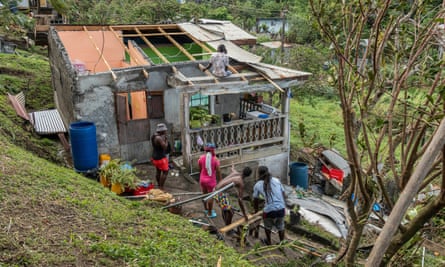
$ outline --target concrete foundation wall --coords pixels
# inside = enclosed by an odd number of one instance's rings
[[[267,166],[271,175],[280,179],[280,181],[284,184],[289,184],[288,180],[289,166],[288,152],[284,153],[283,153],[275,155],[260,159],[258,159],[258,165],[260,166],[262,165]]]

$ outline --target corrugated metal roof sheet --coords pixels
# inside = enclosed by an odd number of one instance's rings
[[[243,30],[239,27],[232,23],[227,21],[214,21],[206,20],[205,23],[197,24],[201,27],[209,31],[216,33],[222,34],[226,40],[232,41],[239,40],[243,40],[247,39],[256,40],[256,37],[250,34]],[[205,22],[202,19],[201,22]]]
[[[274,49],[281,48],[281,41],[273,41],[269,42],[266,42],[260,43],[260,45],[270,48]],[[293,47],[293,45],[292,44],[284,43],[284,47],[287,48]]]
[[[202,28],[198,25],[193,23],[182,23],[177,25],[184,31],[190,34],[197,39],[203,42],[207,42],[217,40],[223,39],[224,35],[222,34],[212,33]]]
[[[260,62],[262,58],[241,48],[233,43],[229,41],[224,40],[220,40],[216,41],[212,41],[208,42],[207,43],[216,50],[219,44],[224,44],[228,52],[229,57],[236,59],[237,61],[244,62]]]
[[[184,23],[178,24],[179,27],[191,34],[196,38],[200,40],[205,42],[223,39],[231,41],[244,40],[252,40],[254,41],[258,38],[248,33],[239,27],[232,23],[227,21],[205,20],[200,20],[200,22],[205,22],[197,24],[191,23]]]
[[[66,132],[66,129],[59,113],[57,109],[41,111],[30,113],[31,122],[34,126],[35,130],[38,134],[51,134],[63,132]]]
[[[268,76],[271,79],[278,79],[299,78],[303,78],[312,75],[311,73],[299,71],[268,64],[262,63],[256,62],[258,63],[249,63],[248,61],[249,66]]]

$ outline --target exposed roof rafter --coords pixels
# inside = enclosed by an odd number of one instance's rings
[[[210,53],[213,53],[213,51],[207,47],[207,46],[203,44],[198,40],[191,35],[192,34],[186,33],[186,36],[190,38],[191,39],[203,49]],[[238,73],[238,71],[236,69],[229,65],[228,68],[234,73]],[[245,81],[247,81],[247,79],[243,76],[241,76],[241,79]]]
[[[117,32],[110,26],[109,25],[109,29],[119,41],[119,42],[124,49],[128,54],[131,58],[131,54],[128,48],[120,38]],[[143,68],[142,70],[145,77],[148,78],[149,76],[148,72]],[[142,65],[136,57],[133,57],[137,64]]]

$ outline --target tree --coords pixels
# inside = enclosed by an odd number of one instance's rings
[[[430,161],[420,160],[429,153],[428,147],[432,142],[434,135],[441,135],[440,120],[444,115],[444,101],[443,96],[445,81],[442,75],[443,59],[439,57],[436,39],[438,19],[443,17],[444,11],[433,4],[438,1],[400,1],[386,0],[364,1],[332,1],[310,0],[311,9],[324,37],[333,48],[334,56],[333,75],[343,111],[343,116],[347,155],[351,169],[351,182],[344,195],[351,220],[351,227],[338,261],[344,261],[347,266],[353,266],[364,228],[376,200],[381,201],[390,212],[394,206],[393,198],[384,185],[388,182],[394,183],[400,192],[413,180],[426,178],[418,187],[406,188],[416,193],[432,182],[442,182],[441,193],[424,206],[415,218],[402,226],[400,220],[406,211],[406,205],[397,204],[399,216],[392,222],[398,230],[395,236],[388,235],[386,239],[385,257],[372,262],[379,264],[381,260],[387,262],[432,218],[445,206],[445,183],[439,179],[443,165],[441,157],[435,157]],[[354,199],[358,199],[358,205],[354,206]]]
[[[97,1],[77,0],[66,0],[66,4],[67,8],[66,15],[70,23],[77,24],[81,23],[96,24],[116,24],[153,23],[159,23],[168,20],[175,20],[177,15],[179,12],[180,4],[175,0],[147,0],[137,1],[133,0],[123,1],[115,1],[101,0]]]

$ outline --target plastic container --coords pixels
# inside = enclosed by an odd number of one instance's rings
[[[334,179],[341,183],[343,182],[343,178],[344,174],[343,170],[339,169],[331,168],[330,169],[323,165],[321,171],[329,176],[330,179]]]
[[[290,180],[290,184],[297,187],[298,186],[306,190],[308,189],[308,168],[307,164],[300,162],[295,162],[290,164],[289,169],[290,167],[290,174],[289,172]]]
[[[99,162],[100,166],[103,166],[109,163],[111,159],[111,156],[108,154],[100,154],[99,157]]]
[[[96,136],[96,128],[94,123],[90,122],[76,122],[71,124],[69,129],[70,137],[71,151],[74,167],[77,172],[87,172],[92,171],[97,169],[98,165],[98,152]]]

